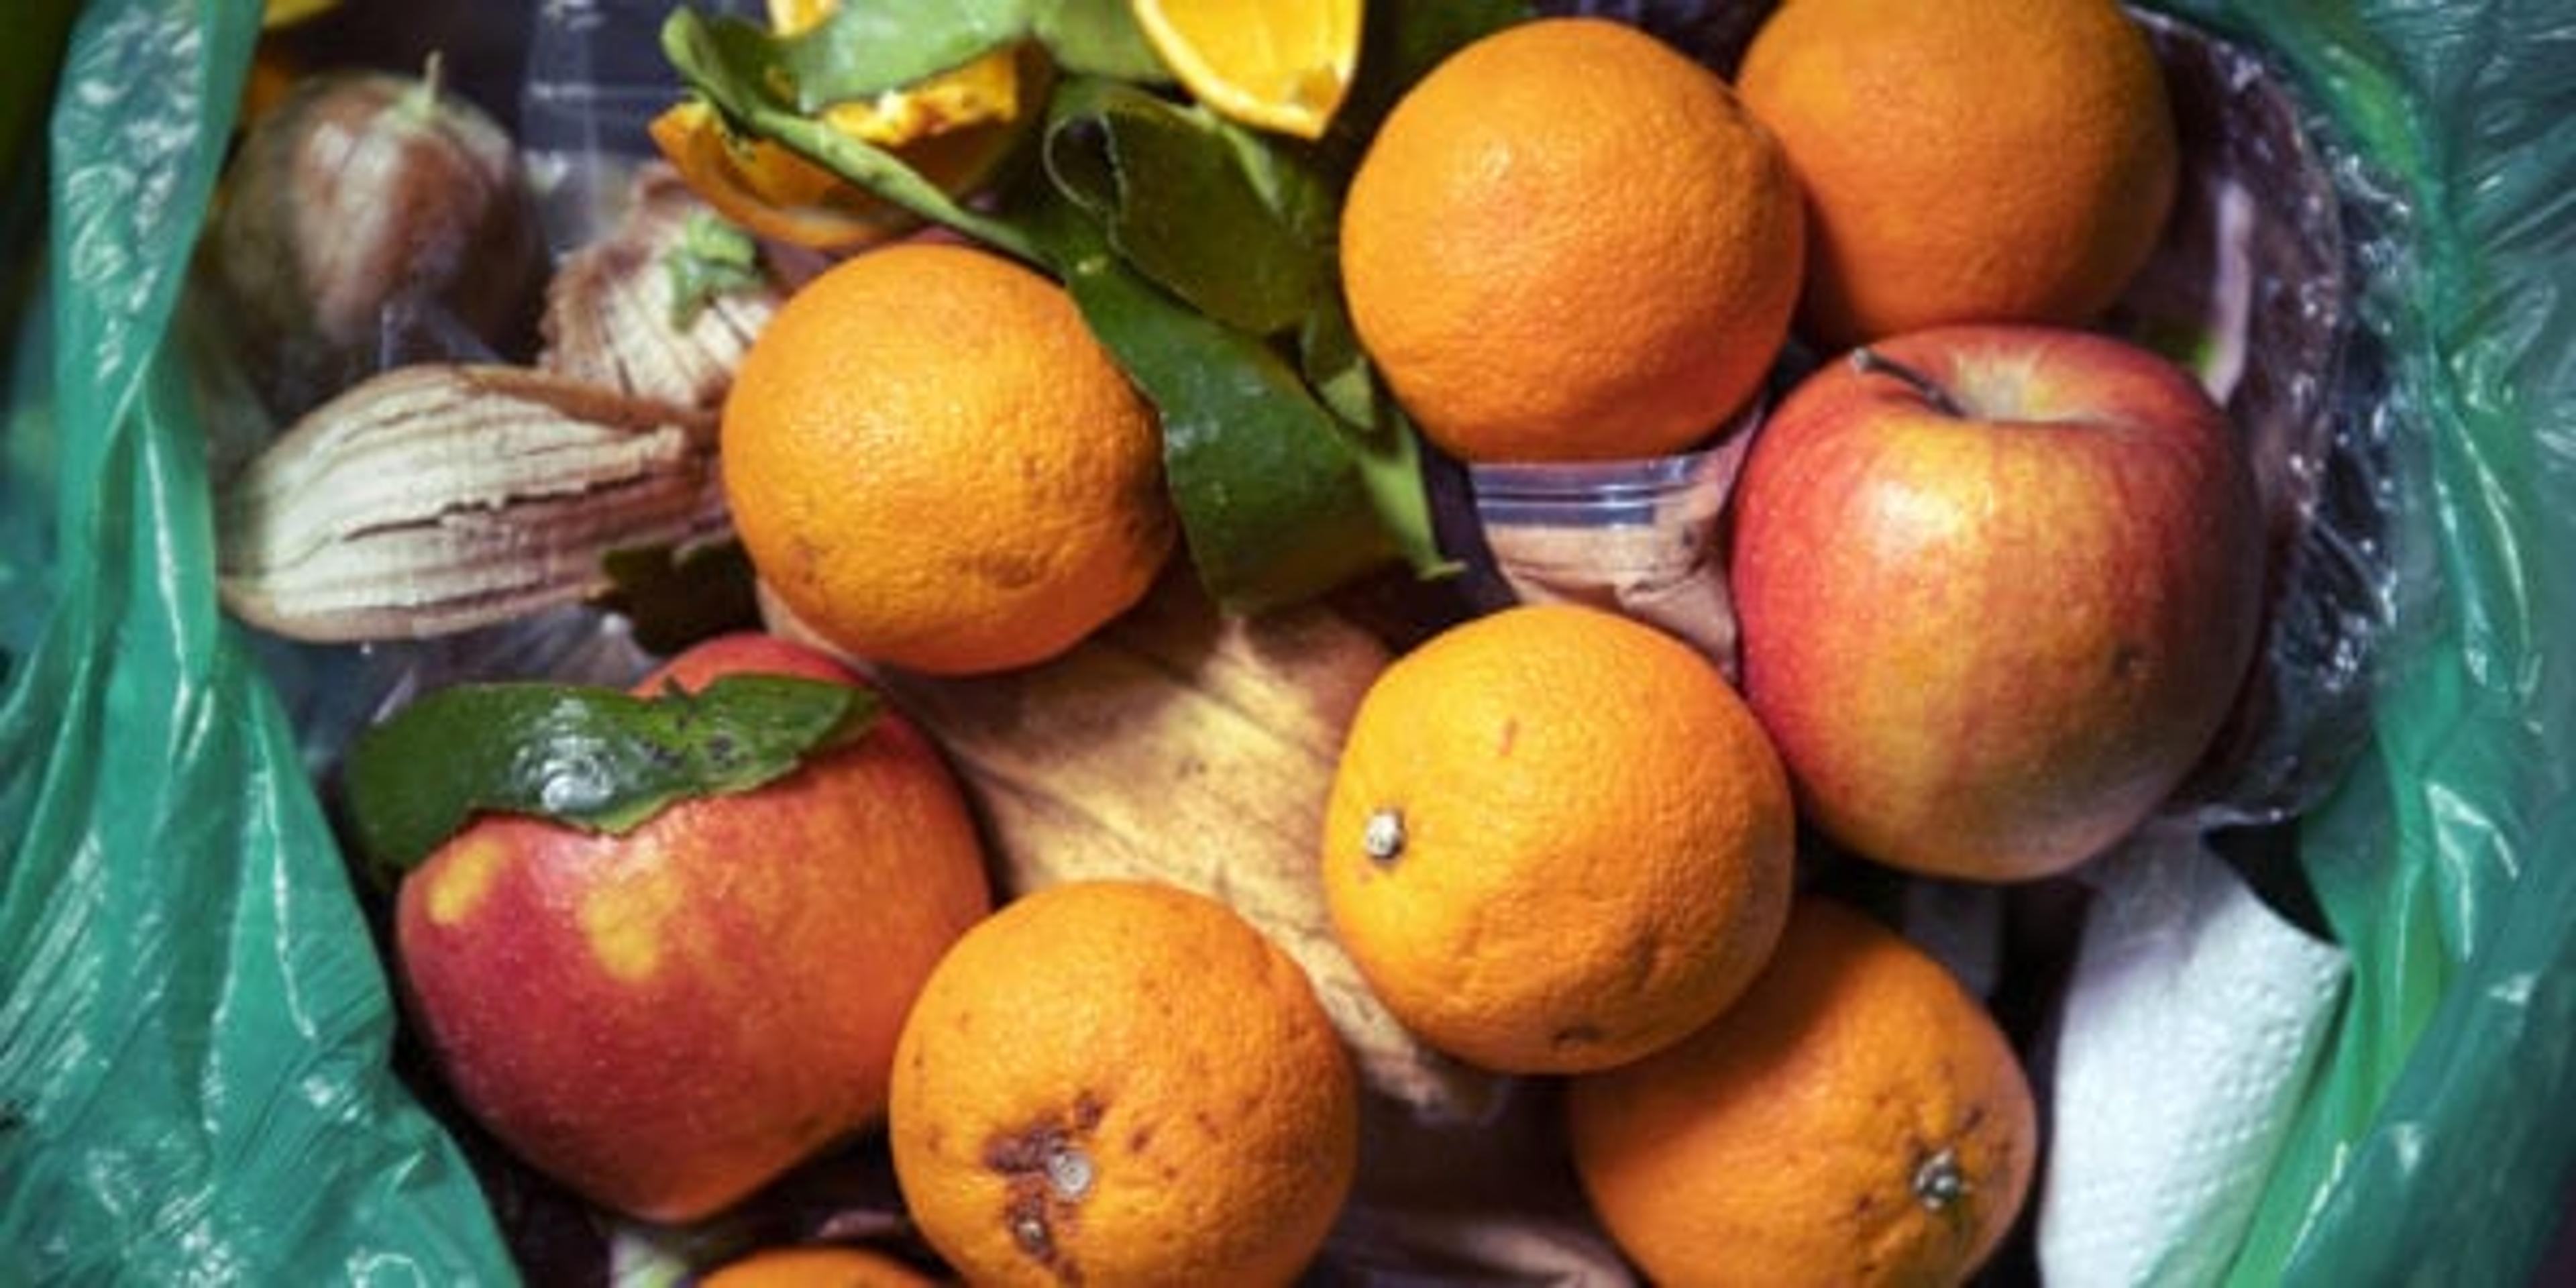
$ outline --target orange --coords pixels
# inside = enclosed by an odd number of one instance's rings
[[[1346,94],[1357,62],[1363,4],[1355,0],[1130,0],[1130,11],[1143,34],[1176,77],[1207,107],[1235,121],[1308,139],[1321,137]]]
[[[1640,31],[1601,19],[1548,19],[1511,27],[1453,54],[1408,92],[1386,119],[1353,178],[1339,232],[1346,297],[1360,338],[1403,404],[1437,445],[1468,461],[1613,459],[1670,453],[1707,435],[1754,397],[1783,344],[1798,291],[1805,235],[1794,183],[1776,145],[1716,75]]]
[[[1258,1285],[1286,1283],[1312,1259],[1345,1201],[1356,1170],[1358,1096],[1354,1069],[1301,969],[1239,915],[1212,898],[1143,882],[1079,882],[1051,887],[1007,905],[952,948],[921,995],[898,1045],[889,1134],[901,1192],[923,1236],[974,1284]]]
[[[1021,266],[975,248],[914,242],[878,249],[839,264],[789,298],[745,355],[723,411],[721,457],[734,524],[760,578],[803,626],[853,656],[933,673],[983,672],[1030,664],[1058,653],[1141,598],[1169,554],[1176,525],[1163,489],[1157,421],[1058,285]]]
[[[1733,1009],[1683,1042],[1629,1067],[1572,1080],[1567,1101],[1574,1163],[1585,1190],[1615,1241],[1658,1283],[1673,1285],[1929,1285],[1962,1283],[1981,1265],[2013,1223],[2027,1194],[2038,1147],[2032,1096],[2015,1053],[1983,1009],[1937,962],[1857,911],[1815,898],[1800,901],[1771,965]]]
[[[815,1246],[767,1249],[753,1253],[714,1269],[698,1281],[699,1288],[928,1288],[937,1281],[902,1262],[878,1252],[853,1247]]]
[[[1780,7],[1751,43],[1736,82],[1745,105],[1778,135],[1808,200],[1811,236],[1800,327],[1817,341],[1840,347],[1941,323],[2011,321],[2082,324],[2108,307],[2154,251],[2172,204],[2179,167],[2177,139],[2162,72],[2146,37],[2113,0],[1996,0],[1935,4],[1896,0],[1800,0]]]
[[[1334,927],[1366,979],[1394,1015],[1432,1045],[1492,1070],[1533,1073],[1599,1069],[1638,1058],[1693,1031],[1731,1004],[1766,960],[1785,918],[1792,884],[1793,811],[1783,767],[1747,708],[1707,660],[1659,630],[1601,610],[1559,604],[1514,608],[1446,630],[1382,672],[1353,716],[1327,807],[1321,871]]]

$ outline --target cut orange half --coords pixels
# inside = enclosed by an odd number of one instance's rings
[[[1171,71],[1200,101],[1219,114],[1247,125],[1309,139],[1320,137],[1347,93],[1358,55],[1363,0],[1130,0],[1131,11],[1142,32]]]

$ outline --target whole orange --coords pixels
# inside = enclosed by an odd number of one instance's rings
[[[687,799],[622,835],[594,834],[534,817],[489,815],[469,825],[404,879],[395,912],[397,959],[416,1026],[457,1100],[520,1158],[599,1204],[653,1221],[688,1221],[715,1212],[884,1112],[895,1040],[913,997],[947,947],[990,908],[980,843],[957,787],[931,743],[903,717],[885,709],[854,743],[815,755],[791,774],[744,793]],[[695,690],[721,674],[752,671],[855,684],[849,673],[812,651],[762,636],[740,634],[694,647],[636,689],[657,694],[667,681]]]
[[[2179,168],[2178,143],[2162,71],[2147,38],[2114,0],[1995,0],[1934,4],[1895,0],[1798,0],[1781,6],[1756,34],[1737,76],[1745,106],[1776,133],[1806,196],[1811,223],[1801,329],[1818,342],[1842,346],[1942,323],[1978,321],[2086,322],[2110,305],[2153,252],[2172,206]]]
[[[1169,554],[1176,526],[1163,488],[1157,420],[1056,283],[985,250],[913,241],[863,254],[837,265],[789,297],[746,355],[724,407],[720,459],[735,526],[760,578],[806,627],[852,655],[934,673],[985,672],[1034,663],[1060,652],[1141,597]]]
[[[885,1254],[856,1247],[817,1245],[762,1249],[717,1267],[698,1280],[698,1288],[929,1288],[936,1280]]]
[[[1326,813],[1321,869],[1334,927],[1365,978],[1396,1017],[1435,1046],[1488,1069],[1532,1073],[1597,1069],[1636,1059],[1696,1029],[1731,1004],[1767,959],[1785,918],[1792,885],[1793,811],[1783,767],[1747,708],[1707,660],[1659,630],[1602,610],[1560,605],[1517,607],[1449,629],[1394,663],[1365,694],[1347,736]]]
[[[1358,1099],[1353,1067],[1299,967],[1225,904],[1172,887],[1140,882],[1080,882],[1050,887],[1009,904],[957,943],[922,993],[897,1050],[889,1128],[899,1185],[920,1231],[969,1281],[981,1284],[1255,1285],[1288,1283],[1313,1257],[1344,1203],[1356,1169]]]
[[[1658,1283],[1674,1285],[1906,1285],[1963,1283],[1993,1251],[2025,1201],[2038,1148],[2032,1093],[2015,1053],[1984,1010],[1941,966],[1899,936],[1847,907],[1811,897],[1800,901],[1770,965],[1739,1002],[1708,1027],[1637,1064],[1572,1080],[1567,1099],[1573,1160],[1586,1192],[1616,1242]]]
[[[1798,291],[1805,236],[1797,192],[1777,146],[1716,75],[1639,30],[1606,20],[1565,17],[1512,26],[1454,53],[1405,94],[1374,137],[1349,189],[1339,231],[1345,293],[1362,344],[1427,436],[1454,455],[1473,461],[1607,459],[1665,454],[1707,435],[1754,397],[1784,342]]]

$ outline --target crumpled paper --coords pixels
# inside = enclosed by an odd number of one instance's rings
[[[2044,1280],[2053,1285],[2198,1284],[2220,1279],[2251,1218],[2310,1077],[2350,971],[2345,953],[2277,916],[2193,831],[2153,827],[2084,870],[2095,889],[2067,993],[2054,1071],[2047,1164],[2038,1210],[2037,1253]]]

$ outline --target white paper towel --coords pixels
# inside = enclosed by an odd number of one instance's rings
[[[2192,1285],[2219,1279],[2254,1212],[2268,1171],[2285,1137],[2348,972],[2344,953],[2278,918],[2193,833],[2150,830],[2087,869],[2097,888],[2070,984],[2056,1060],[2046,1179],[2038,1216],[2038,1259],[2050,1285]]]

